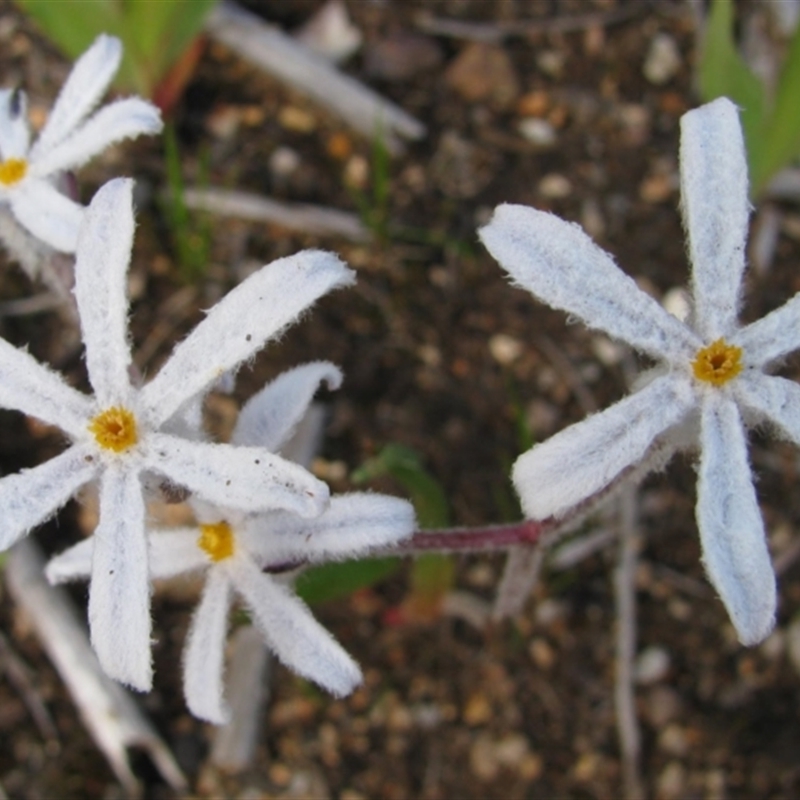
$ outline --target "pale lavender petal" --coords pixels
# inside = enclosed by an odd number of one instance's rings
[[[129,404],[131,392],[128,371],[131,360],[127,334],[128,301],[127,296],[127,272],[133,240],[134,223],[132,203],[133,180],[115,179],[105,184],[95,195],[86,212],[79,236],[75,268],[75,293],[86,352],[87,371],[100,409]]]
[[[513,480],[527,517],[537,519],[562,515],[576,504],[604,488],[624,469],[640,460],[658,435],[684,418],[696,402],[690,380],[675,374],[669,374],[655,379],[642,389],[605,410],[571,426],[519,457],[513,468]]]
[[[760,319],[737,332],[730,339],[730,343],[742,347],[744,364],[762,367],[800,348],[800,292],[783,305]]]
[[[159,111],[154,105],[140,98],[126,98],[107,105],[102,108],[68,137],[37,157],[31,164],[31,175],[42,177],[58,172],[78,168],[113,144],[125,139],[145,134],[158,134],[163,126]]]
[[[50,559],[45,568],[45,573],[48,580],[53,585],[76,580],[88,580],[91,574],[94,544],[93,537],[90,536],[55,556]]]
[[[257,626],[278,658],[293,671],[314,681],[337,697],[349,694],[363,679],[357,665],[325,629],[314,618],[306,606],[287,588],[261,572],[257,566],[248,559],[235,557],[223,562],[233,585],[241,595]]]
[[[281,374],[250,399],[242,408],[231,438],[231,444],[263,447],[276,453],[288,439],[308,409],[315,394],[324,381],[331,391],[340,387],[343,373],[330,362],[315,362],[296,367]]]
[[[743,374],[730,384],[736,400],[744,409],[754,413],[760,422],[767,422],[777,427],[779,434],[800,445],[800,386],[795,382],[779,377],[757,373],[752,376]]]
[[[60,428],[75,438],[85,436],[93,405],[92,400],[66,384],[59,374],[52,371],[37,361],[25,351],[14,347],[0,337],[0,407],[17,410]]]
[[[163,434],[150,434],[147,439],[145,458],[146,468],[165,476],[178,485],[197,493],[200,498],[219,506],[247,511],[260,511],[275,508],[290,510],[305,516],[316,516],[326,508],[329,500],[329,488],[301,467],[263,449],[190,441]]]
[[[199,526],[152,531],[148,537],[149,551],[150,576],[152,580],[168,578],[183,574],[207,569],[210,564],[209,558],[198,545],[200,534]]]
[[[107,465],[100,482],[100,520],[94,535],[94,547],[88,611],[92,644],[102,667],[109,676],[140,691],[148,691],[152,683],[151,648],[150,587],[148,571],[148,549],[145,528],[145,507],[138,475],[122,462]]]
[[[693,274],[695,328],[707,343],[730,335],[736,330],[742,276],[745,265],[745,250],[749,213],[747,158],[738,110],[728,98],[721,98],[682,115],[680,153],[681,201]]]
[[[200,603],[191,621],[183,657],[184,690],[187,706],[194,716],[215,724],[222,724],[228,720],[229,712],[223,693],[224,683],[223,679],[224,657],[230,601],[230,585],[228,577],[222,569],[210,569]]]
[[[75,445],[59,455],[36,467],[3,477],[0,481],[0,508],[2,512],[0,519],[0,552],[9,548],[12,544],[51,516],[69,500],[79,488],[90,481],[99,467],[92,455],[92,449],[85,445]]]
[[[680,362],[692,357],[703,344],[693,332],[666,311],[651,297],[638,288],[633,280],[619,269],[610,255],[597,246],[578,225],[564,221],[554,215],[524,206],[504,204],[497,207],[491,221],[478,232],[481,240],[493,256],[519,285],[550,306],[563,310],[580,319],[591,328],[599,329],[655,357]]]
[[[122,55],[122,45],[118,38],[101,34],[92,45],[75,63],[55,102],[47,121],[31,152],[32,159],[37,160],[70,134],[85,116],[89,114],[102,97],[118,68]]]
[[[16,89],[0,90],[0,160],[4,161],[13,158],[25,160],[28,155],[30,132],[27,116],[27,98],[24,92]]]
[[[327,510],[314,519],[303,519],[285,511],[253,516],[248,520],[242,532],[242,538],[248,550],[256,554],[264,565],[301,560],[313,562],[348,559],[368,554],[371,550],[388,547],[410,536],[416,528],[416,522],[413,507],[407,501],[386,495],[363,493],[353,493],[333,497]]]
[[[9,202],[13,213],[20,224],[36,237],[56,250],[65,253],[74,253],[77,245],[78,234],[85,208],[59,192],[47,181],[35,178],[28,178],[19,183],[9,194]]]
[[[153,380],[144,387],[142,394],[143,401],[156,427],[173,415],[186,400],[204,391],[223,375],[259,351],[268,340],[275,338],[304,311],[323,295],[336,288],[352,284],[354,275],[335,254],[308,250],[276,261],[264,267],[241,283],[212,308],[206,317],[175,350],[170,358]]]
[[[706,570],[727,609],[741,642],[747,645],[757,644],[768,635],[774,626],[776,605],[776,584],[763,524],[752,481],[743,426],[735,403],[721,391],[708,391],[703,403],[701,426],[701,454],[696,512]]]

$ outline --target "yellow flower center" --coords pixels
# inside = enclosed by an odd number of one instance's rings
[[[208,554],[212,561],[217,562],[221,561],[232,556],[234,551],[234,535],[229,525],[225,521],[214,524],[200,525],[201,533],[197,545]]]
[[[89,424],[89,430],[94,436],[98,444],[103,448],[117,453],[121,453],[136,444],[138,439],[136,420],[132,412],[123,407],[116,406],[110,408],[95,416]]]
[[[694,375],[697,379],[711,384],[715,386],[721,386],[737,376],[742,370],[742,348],[727,344],[724,339],[720,338],[708,346],[699,350],[692,365]]]
[[[0,184],[7,186],[11,186],[17,183],[23,179],[27,172],[27,162],[23,159],[11,158],[0,163]]]

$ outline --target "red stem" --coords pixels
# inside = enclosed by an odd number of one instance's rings
[[[532,545],[537,543],[542,535],[554,527],[553,521],[539,522],[528,520],[510,524],[468,528],[464,527],[415,532],[412,537],[393,548],[392,552],[402,556],[404,553],[425,550],[445,552],[468,552],[503,549],[516,545]]]

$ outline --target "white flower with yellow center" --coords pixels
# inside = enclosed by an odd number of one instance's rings
[[[313,617],[305,605],[278,576],[262,573],[262,568],[354,558],[393,544],[413,533],[415,523],[413,509],[407,501],[378,494],[350,494],[332,498],[329,508],[315,519],[305,519],[289,511],[274,511],[250,515],[193,501],[195,516],[202,522],[196,527],[152,531],[149,535],[151,578],[166,578],[187,573],[206,572],[205,590],[190,627],[184,657],[184,689],[188,707],[195,716],[219,724],[230,716],[223,698],[223,663],[229,612],[233,593],[238,594],[273,652],[292,670],[315,681],[337,696],[347,694],[362,680],[360,670],[347,653]],[[298,367],[281,375],[245,404],[233,434],[233,443],[262,446],[276,453],[307,410],[314,393],[323,380],[333,389],[341,382],[341,374],[331,363],[319,362]],[[93,536],[52,559],[46,570],[50,581],[57,582],[89,577],[94,546]]]
[[[159,110],[149,102],[137,97],[122,99],[105,106],[92,116],[86,119],[104,94],[119,66],[122,50],[120,40],[102,34],[75,64],[38,138],[31,147],[25,94],[18,90],[0,90],[0,203],[7,204],[17,221],[33,235],[58,251],[74,253],[84,207],[59,192],[52,183],[61,172],[79,167],[115,142],[143,134],[156,134],[163,128]]]
[[[660,362],[659,374],[645,386],[603,412],[574,425],[522,455],[514,466],[513,479],[527,516],[538,519],[562,515],[571,507],[607,486],[623,470],[644,458],[655,439],[695,414],[699,417],[699,479],[696,511],[705,567],[728,611],[742,643],[753,644],[763,640],[774,626],[776,586],[748,460],[745,426],[765,422],[791,441],[800,444],[800,386],[766,372],[773,363],[800,346],[800,294],[756,323],[741,328],[737,321],[749,212],[746,154],[736,107],[724,97],[682,116],[680,166],[683,213],[693,274],[693,321],[690,327],[681,323],[644,292],[576,225],[523,206],[501,205],[479,235],[490,252],[519,284],[540,299],[629,344]]]
[[[312,518],[328,507],[328,487],[305,470],[263,448],[194,442],[171,434],[172,420],[220,377],[255,354],[320,297],[334,288],[352,283],[354,275],[334,254],[307,250],[265,266],[231,291],[179,345],[155,377],[140,389],[132,386],[129,378],[130,352],[127,337],[126,275],[133,237],[132,180],[116,179],[100,189],[87,210],[78,241],[75,288],[88,374],[95,396],[81,394],[26,353],[0,339],[0,407],[18,410],[63,429],[73,445],[47,463],[0,480],[0,551],[8,547],[56,511],[84,484],[99,479],[100,519],[95,535],[89,610],[92,643],[104,668],[112,677],[142,690],[151,686],[149,583],[142,476],[151,475],[186,489],[209,502],[247,512],[279,507]]]

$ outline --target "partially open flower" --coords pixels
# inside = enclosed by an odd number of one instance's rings
[[[775,623],[776,586],[748,461],[745,423],[768,423],[793,442],[800,444],[800,387],[792,381],[769,375],[767,369],[777,360],[800,347],[800,294],[756,323],[740,328],[738,313],[749,213],[746,153],[736,107],[724,97],[682,116],[680,157],[682,206],[693,272],[694,317],[691,327],[678,321],[643,291],[576,225],[523,206],[501,205],[479,235],[489,250],[519,284],[550,305],[560,309],[654,357],[662,366],[647,385],[603,412],[570,427],[518,458],[512,475],[527,515],[537,519],[563,515],[570,507],[607,486],[626,468],[644,458],[653,443],[692,415],[699,417],[701,450],[696,513],[707,572],[725,604],[742,643],[753,644],[765,639]]]
[[[87,119],[105,92],[119,66],[122,50],[120,40],[102,34],[75,64],[36,142],[31,145],[25,93],[19,90],[0,90],[0,203],[7,203],[16,220],[33,235],[58,251],[72,253],[75,249],[84,207],[55,189],[54,181],[61,172],[79,167],[115,142],[145,134],[159,133],[162,128],[160,112],[153,104],[136,97],[119,100],[107,105]]]
[[[223,661],[229,611],[234,593],[239,596],[271,649],[290,669],[313,680],[337,696],[349,693],[362,680],[358,666],[311,614],[280,577],[261,572],[263,568],[283,564],[329,561],[362,556],[375,549],[390,546],[414,532],[414,511],[407,501],[383,495],[361,493],[333,497],[328,509],[314,519],[306,519],[291,511],[273,511],[251,514],[202,503],[193,503],[199,523],[196,527],[152,531],[149,536],[151,578],[163,578],[202,571],[207,574],[204,592],[191,624],[184,656],[184,692],[191,713],[216,724],[226,721],[228,713],[223,697]],[[321,362],[304,365],[281,375],[248,402],[241,414],[232,438],[236,443],[263,446],[277,452],[307,409],[321,380],[337,386],[342,376],[332,364]],[[87,578],[90,573],[96,535],[53,558],[46,569],[52,582]]]
[[[148,559],[142,477],[151,473],[212,503],[247,512],[278,508],[313,518],[328,506],[329,488],[305,470],[262,447],[214,444],[181,438],[172,433],[175,417],[219,378],[255,354],[322,295],[353,281],[353,273],[333,254],[309,250],[268,264],[231,291],[179,345],[155,377],[141,389],[131,386],[128,370],[131,360],[127,337],[126,275],[133,237],[132,180],[116,179],[100,189],[87,210],[78,243],[75,291],[93,396],[81,394],[26,353],[0,339],[0,407],[16,409],[63,429],[74,443],[66,451],[40,466],[0,479],[0,551],[8,547],[60,508],[81,486],[97,478],[100,484],[100,521],[95,533],[89,611],[92,640],[103,668],[114,678],[144,690],[151,684]]]

